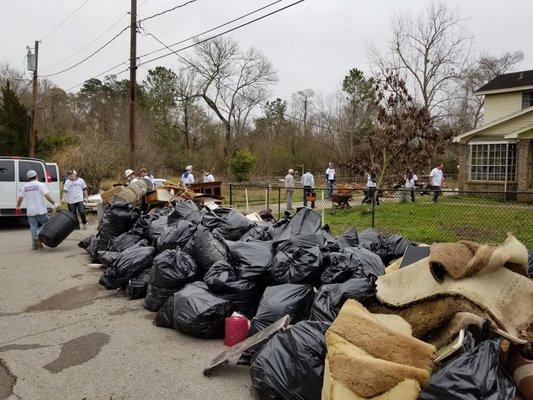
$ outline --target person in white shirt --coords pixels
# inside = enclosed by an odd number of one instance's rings
[[[195,180],[193,175],[192,172],[193,167],[190,165],[188,165],[185,170],[181,177],[181,181],[184,185],[193,184],[195,183]]]
[[[433,202],[436,203],[440,194],[443,179],[443,171],[444,165],[441,163],[430,172],[430,189],[433,190]]]
[[[405,175],[404,178],[405,179],[404,186],[405,189],[409,189],[411,194],[411,198],[412,202],[415,202],[415,191],[416,183],[418,179],[411,169],[409,169]]]
[[[78,221],[78,213],[82,223],[82,229],[86,230],[87,226],[86,212],[84,202],[87,198],[87,186],[84,180],[78,177],[76,170],[71,170],[67,174],[68,178],[65,183],[63,189],[63,201],[67,203],[68,210],[75,215]]]
[[[128,181],[128,185],[130,185],[138,181],[138,179],[135,175],[134,171],[130,169],[127,169],[125,172],[125,176]]]
[[[23,185],[19,191],[15,212],[17,216],[22,214],[21,207],[23,200],[26,200],[26,208],[32,239],[32,249],[44,248],[38,236],[40,228],[46,224],[49,219],[45,199],[52,204],[54,208],[59,209],[60,205],[56,205],[46,185],[38,180],[37,172],[33,170],[29,170],[27,173],[27,179],[30,181]]]
[[[325,172],[327,184],[328,194],[328,198],[331,198],[333,191],[335,183],[335,170],[333,166],[333,163],[329,162],[328,167]]]
[[[364,197],[361,204],[372,203],[372,199],[374,198],[377,186],[377,178],[375,172],[370,172],[372,173],[367,173],[367,188],[364,192]],[[380,205],[379,204],[379,197],[380,196],[376,197],[376,204]]]
[[[210,172],[202,171],[201,173],[203,177],[203,182],[206,183],[210,183],[215,181],[215,179],[212,173]]]
[[[312,197],[314,185],[314,177],[311,173],[310,171],[307,171],[302,175],[301,182],[304,191],[304,195],[303,202],[304,207],[307,207],[308,201],[308,196]],[[315,208],[315,202],[313,199],[311,202],[311,208]]]
[[[294,171],[293,169],[289,169],[287,174],[284,179],[284,181],[286,192],[286,210],[293,210],[292,203],[293,196],[295,183],[294,176]]]

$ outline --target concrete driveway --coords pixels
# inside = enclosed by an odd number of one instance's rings
[[[218,399],[256,399],[251,383],[248,367],[229,366],[214,377],[206,378],[202,375],[203,367],[224,347],[221,340],[201,340],[188,337],[172,330],[154,327],[151,323],[155,314],[142,309],[143,300],[129,301],[122,292],[107,291],[97,283],[101,272],[86,267],[87,259],[84,251],[76,246],[79,240],[94,230],[94,225],[87,231],[76,231],[56,249],[31,250],[29,229],[21,222],[0,220],[0,333],[0,399]]]

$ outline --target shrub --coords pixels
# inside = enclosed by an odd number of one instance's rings
[[[254,168],[257,160],[257,157],[250,152],[250,151],[246,149],[242,149],[236,151],[232,157],[229,162],[229,167],[231,172],[237,181],[240,182],[249,180],[250,175]]]

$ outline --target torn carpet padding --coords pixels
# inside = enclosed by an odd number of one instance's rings
[[[502,245],[498,246],[482,245],[468,241],[462,241],[455,243],[436,243],[431,246],[429,258],[429,263],[431,271],[435,279],[440,282],[443,280],[446,273],[456,279],[460,279],[476,275],[482,273],[489,273],[501,268],[506,267],[516,272],[526,275],[528,256],[527,248],[510,233]]]
[[[356,301],[351,299],[345,303],[336,319],[326,333],[326,342],[328,351],[322,399],[336,400],[370,398],[386,399],[399,398],[410,400],[415,400],[418,396],[421,384],[427,383],[432,366],[435,348],[431,345],[414,338],[410,335],[411,329],[408,323],[399,316],[372,314]]]
[[[487,312],[497,325],[511,335],[521,338],[527,337],[527,328],[533,318],[533,281],[504,267],[495,271],[457,280],[445,275],[441,284],[434,279],[429,267],[428,257],[405,268],[379,277],[377,281],[377,297],[381,302],[394,307],[403,307],[429,299],[450,296],[464,297],[481,309]],[[469,311],[461,309],[456,311]]]

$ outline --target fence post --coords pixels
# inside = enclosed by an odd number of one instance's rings
[[[266,208],[268,211],[270,208],[270,197],[271,185],[269,184],[267,188],[267,194],[266,199],[267,203]]]
[[[278,185],[278,219],[282,218],[281,217],[281,189]]]
[[[322,226],[326,225],[325,224],[325,202],[324,189],[322,189],[321,192],[321,209],[322,207],[321,214]]]
[[[375,204],[376,198],[379,193],[377,189],[372,196],[372,211],[371,213],[372,217],[372,221],[371,226],[372,224],[372,229],[376,228],[375,227]]]
[[[248,190],[249,189],[245,188],[245,194],[246,210],[246,214],[249,214],[249,203]]]
[[[233,204],[233,186],[230,182],[229,187],[229,202],[230,208]]]

